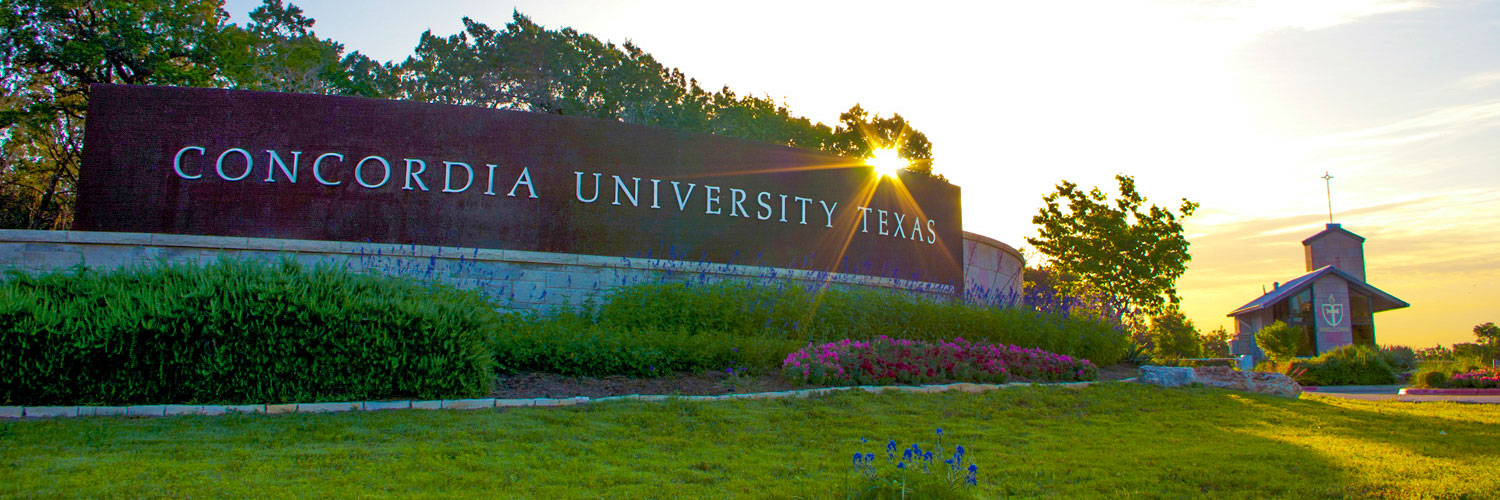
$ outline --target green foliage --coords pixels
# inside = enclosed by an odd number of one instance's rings
[[[520,313],[513,313],[506,316],[488,342],[499,373],[547,372],[573,376],[609,376],[654,377],[680,372],[698,372],[736,367],[748,367],[760,370],[779,365],[781,359],[800,346],[798,342],[774,338],[604,327],[571,313],[542,317]]]
[[[1337,347],[1309,361],[1300,361],[1293,363],[1292,371],[1300,367],[1307,371],[1297,380],[1304,385],[1382,385],[1396,383],[1398,372],[1387,363],[1383,354],[1374,347],[1366,345],[1351,344]]]
[[[1174,283],[1186,271],[1189,244],[1178,219],[1190,216],[1198,205],[1184,199],[1177,213],[1153,205],[1143,210],[1145,199],[1136,191],[1132,177],[1118,174],[1120,196],[1113,200],[1097,187],[1085,192],[1072,182],[1062,181],[1056,192],[1043,197],[1045,205],[1032,220],[1039,228],[1039,236],[1026,241],[1051,260],[1051,264],[1058,272],[1078,278],[1075,283],[1060,282],[1077,290],[1065,290],[1075,295],[1088,292],[1104,294],[1115,308],[1124,311],[1159,314],[1179,302]]]
[[[876,148],[898,147],[902,157],[913,161],[910,171],[931,174],[931,143],[898,114],[887,118],[871,115],[857,104],[842,115],[836,128],[793,115],[790,109],[767,96],[739,95],[727,87],[711,93],[677,69],[667,67],[629,40],[620,46],[570,28],[548,29],[516,11],[509,22],[500,30],[466,17],[463,31],[445,37],[423,32],[413,55],[398,65],[387,65],[374,75],[391,98],[620,120],[626,122],[822,150],[852,158],[865,158]]]
[[[1220,326],[1212,331],[1202,334],[1201,340],[1201,344],[1203,348],[1203,357],[1212,358],[1226,358],[1230,357],[1228,343],[1233,337],[1224,327]]]
[[[1411,371],[1417,367],[1417,354],[1412,348],[1405,346],[1383,346],[1379,349],[1386,361],[1391,367],[1399,372]]]
[[[1260,349],[1271,359],[1279,362],[1288,361],[1295,358],[1305,342],[1305,336],[1302,328],[1290,326],[1281,321],[1276,321],[1271,325],[1264,327],[1255,334],[1255,340]]]
[[[112,83],[203,86],[213,83],[212,58],[225,17],[214,0],[96,0],[92,1],[0,0],[0,97],[0,200],[0,222],[9,227],[52,230],[70,225],[73,188],[82,154],[83,121],[91,83]]]
[[[1184,358],[1193,358],[1200,357],[1202,352],[1198,331],[1190,320],[1178,309],[1173,308],[1162,314],[1152,318],[1148,335],[1153,346],[1152,355],[1153,359],[1159,361]]]
[[[1500,347],[1500,327],[1492,322],[1487,322],[1473,327],[1473,333],[1480,344],[1493,347]]]
[[[205,267],[174,265],[101,272],[83,269],[32,276],[12,271],[0,286],[0,367],[0,404],[49,404],[264,403],[375,399],[400,396],[427,398],[473,397],[488,392],[492,361],[484,343],[499,317],[481,296],[440,285],[357,274],[326,266],[304,268],[286,259],[278,265],[224,260]]]
[[[1090,360],[1101,367],[1120,361],[1129,348],[1129,339],[1115,324],[1089,315],[1043,312],[1022,308],[992,308],[951,301],[941,302],[900,293],[866,290],[828,289],[819,294],[798,286],[771,286],[732,282],[709,284],[657,283],[618,288],[610,291],[596,318],[599,325],[616,330],[646,330],[795,340],[803,344],[844,339],[873,339],[882,335],[894,338],[933,341],[957,338],[1035,348]]]
[[[1412,378],[1412,385],[1417,387],[1434,388],[1443,388],[1450,387],[1453,374],[1469,372],[1491,367],[1493,366],[1474,356],[1459,356],[1447,362],[1435,361],[1425,361],[1419,364],[1417,371]]]
[[[1129,340],[1108,322],[1088,317],[1013,309],[996,309],[926,300],[895,292],[828,290],[820,295],[798,286],[770,286],[731,282],[692,284],[671,282],[641,284],[611,289],[595,311],[559,311],[546,315],[515,313],[504,315],[489,342],[499,372],[510,373],[533,371],[592,376],[621,375],[643,377],[735,367],[763,373],[778,370],[787,354],[811,342],[844,339],[873,339],[879,336],[933,341],[961,337],[975,342],[984,341],[1034,347],[1110,365],[1125,356]]]

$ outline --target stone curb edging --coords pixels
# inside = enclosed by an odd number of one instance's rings
[[[1001,384],[956,383],[939,385],[903,386],[847,386],[758,393],[731,394],[711,396],[632,395],[601,397],[499,399],[495,398],[413,401],[381,401],[232,405],[149,405],[125,406],[0,406],[0,419],[105,416],[148,416],[152,417],[190,415],[215,416],[231,414],[252,414],[323,413],[404,409],[449,410],[467,410],[496,408],[568,406],[615,401],[664,401],[670,399],[685,401],[720,401],[736,399],[773,399],[791,397],[803,398],[857,389],[872,393],[891,391],[914,393],[936,393],[954,390],[971,393],[978,393],[1020,386],[1046,386],[1070,388],[1083,388],[1102,381],[1063,383],[1028,383],[1020,382]]]
[[[1398,395],[1461,395],[1500,396],[1500,389],[1441,389],[1419,388],[1403,388],[1398,391]]]

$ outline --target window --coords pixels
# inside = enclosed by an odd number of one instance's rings
[[[1361,294],[1351,290],[1349,297],[1350,301],[1350,316],[1352,339],[1353,344],[1370,345],[1375,345],[1371,299],[1368,295]]]
[[[1295,327],[1302,327],[1304,339],[1297,356],[1312,356],[1316,354],[1316,341],[1315,334],[1316,322],[1312,291],[1310,286],[1286,299],[1273,304],[1272,309],[1273,320],[1278,320]]]

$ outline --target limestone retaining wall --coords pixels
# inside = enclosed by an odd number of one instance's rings
[[[558,306],[577,306],[611,287],[650,282],[671,281],[709,283],[727,279],[744,280],[764,284],[890,289],[941,300],[950,299],[955,292],[952,286],[888,278],[742,265],[488,249],[326,241],[112,232],[0,230],[0,269],[15,268],[31,271],[62,269],[78,265],[99,269],[162,263],[207,264],[222,257],[270,261],[286,257],[308,266],[319,263],[342,266],[355,271],[374,271],[394,276],[439,280],[462,288],[479,290],[505,308],[543,310]]]

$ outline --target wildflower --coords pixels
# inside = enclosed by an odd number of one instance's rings
[[[898,463],[897,468],[900,469],[905,469],[906,467],[905,461],[900,463]]]
[[[853,454],[853,465],[858,466],[862,461],[863,454],[857,452]]]

